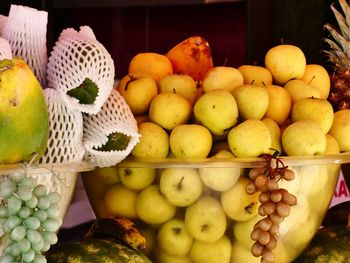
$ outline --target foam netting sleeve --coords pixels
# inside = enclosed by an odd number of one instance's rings
[[[0,60],[7,59],[12,59],[12,52],[11,47],[9,43],[6,39],[0,37]]]
[[[79,31],[70,28],[63,30],[50,55],[47,68],[47,75],[48,87],[60,90],[64,95],[64,99],[69,106],[85,113],[94,114],[99,111],[113,88],[114,78],[114,64],[113,60],[108,52],[102,44],[96,40],[95,36],[91,28],[87,26],[82,26]],[[98,89],[98,94],[93,103],[89,104],[82,104],[75,98],[67,94],[68,91],[78,87],[83,83],[85,79],[89,79],[97,85]]]
[[[117,90],[112,89],[111,93],[99,112],[96,114],[83,114],[84,135],[83,135],[86,152],[84,158],[87,161],[98,167],[107,167],[115,165],[127,157],[135,146],[139,141],[139,135],[136,121],[129,107],[123,98]],[[122,151],[99,151],[95,149],[105,144],[108,140],[108,135],[116,132],[122,133],[131,137],[128,145],[126,149]]]
[[[83,144],[83,117],[81,112],[77,110],[72,110],[66,106],[59,91],[47,88],[48,89],[44,89],[44,93],[46,100],[49,118],[49,137],[46,151],[39,161],[39,163],[53,164],[78,162],[82,161],[85,151]]]
[[[4,28],[7,21],[7,17],[8,16],[0,15],[0,36],[2,33]]]
[[[16,5],[11,5],[8,17],[1,36],[7,40],[11,46],[13,56],[22,58],[30,67],[37,78],[44,88],[46,85],[46,76],[47,56],[46,35],[47,31],[48,13],[45,11],[40,11],[36,9],[24,6]]]

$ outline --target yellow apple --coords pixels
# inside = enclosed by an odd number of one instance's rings
[[[349,137],[350,131],[350,110],[346,109],[344,110],[340,110],[336,112],[335,112],[332,126],[329,132],[337,141],[341,152],[346,151],[350,151],[350,135]]]
[[[213,134],[218,135],[223,135],[232,127],[237,123],[238,115],[238,110],[236,101],[233,96],[229,91],[222,89],[218,89],[216,90],[208,91],[197,100],[195,104],[193,109],[195,118],[197,121],[209,129]]]
[[[250,219],[258,215],[258,208],[260,204],[259,201],[259,192],[251,195],[245,192],[246,187],[250,180],[244,177],[240,177],[235,185],[232,186],[228,191],[222,192],[221,197],[221,205],[226,215],[230,218],[236,221],[245,221]]]
[[[198,199],[202,192],[202,182],[197,169],[193,168],[166,168],[161,171],[159,185],[161,193],[166,197],[167,201],[173,205],[181,207],[189,206],[193,203]]]
[[[284,85],[284,89],[286,89],[290,95],[291,99],[292,99],[292,103],[294,103],[298,100],[305,98],[321,98],[321,95],[319,90],[313,86],[300,79],[294,79],[289,81]]]
[[[165,129],[171,130],[177,125],[186,123],[189,119],[192,111],[192,107],[189,101],[180,95],[173,93],[158,93],[153,99],[150,105],[149,110],[149,118],[152,122],[156,123]]]
[[[244,120],[251,119],[255,119],[259,120],[263,118],[268,108],[269,102],[269,98],[268,93],[265,87],[258,86],[254,85],[250,85],[246,84],[235,88],[232,93],[236,101],[240,118]]]
[[[281,139],[281,133],[279,125],[273,120],[267,117],[263,117],[262,121],[266,126],[269,130],[271,135],[271,148],[270,152],[272,155],[275,151],[276,150],[281,153],[282,152]]]
[[[156,261],[153,262],[162,263],[192,263],[192,261],[189,255],[181,256],[177,256],[171,255],[159,248],[158,247],[155,251],[155,257]]]
[[[291,117],[292,121],[294,122],[307,119],[316,121],[326,135],[329,131],[333,123],[334,113],[333,108],[330,102],[325,99],[306,98],[298,100],[294,103],[292,108]]]
[[[261,263],[261,259],[258,257],[254,257],[251,252],[250,248],[245,248],[243,245],[236,241],[235,240],[232,246],[231,260],[230,263]]]
[[[170,147],[172,152],[176,158],[206,158],[210,151],[212,143],[212,137],[209,130],[205,127],[201,125],[195,124],[184,124],[176,126],[171,132],[170,137]]]
[[[184,221],[179,219],[171,219],[160,226],[158,231],[157,236],[158,245],[162,250],[170,255],[177,256],[186,256],[189,252],[192,246],[193,242],[193,238],[186,229]]]
[[[306,82],[315,87],[320,91],[321,97],[323,99],[327,99],[330,91],[330,87],[331,83],[329,74],[325,68],[321,65],[317,64],[307,64],[306,67],[302,80],[306,81]]]
[[[120,184],[118,184],[109,188],[106,193],[104,200],[105,202],[105,206],[108,211],[112,216],[120,217],[133,218],[131,219],[137,218],[136,209],[136,201],[138,194],[137,192],[126,187]]]
[[[299,79],[303,77],[305,71],[306,65],[306,59],[304,54],[302,50],[298,47],[293,45],[282,44],[273,47],[269,49],[265,56],[265,66],[271,73],[273,77],[274,82],[279,85],[283,85],[292,79]]]
[[[191,259],[193,263],[218,263],[216,262],[225,263],[230,263],[231,254],[232,246],[230,241],[228,237],[225,235],[218,240],[214,242],[193,241],[194,242],[189,254]]]
[[[257,215],[246,221],[235,221],[233,225],[233,231],[234,239],[247,250],[250,250],[254,242],[251,238],[251,233],[253,230],[256,223],[263,218],[259,215]]]
[[[139,143],[135,146],[131,152],[133,156],[140,158],[163,158],[167,157],[169,150],[169,136],[163,128],[157,124],[150,122],[144,122],[138,126],[138,133],[141,135]]]
[[[237,68],[241,73],[243,77],[244,81],[244,84],[261,86],[264,87],[268,85],[272,85],[272,80],[273,82],[272,76],[270,71],[264,67],[259,66],[255,65],[241,65],[241,66]]]
[[[118,167],[117,165],[117,168],[121,183],[127,187],[134,190],[141,190],[151,184],[155,178],[156,174],[156,169],[144,167]]]
[[[175,215],[176,211],[176,207],[169,203],[166,199],[161,193],[158,185],[150,185],[141,191],[137,198],[136,203],[136,212],[139,218],[143,221],[149,224],[161,224],[171,219]]]
[[[212,189],[216,191],[221,191],[219,192],[225,191],[232,187],[237,181],[240,175],[241,171],[240,167],[200,167],[199,172],[200,177],[205,185]],[[216,159],[235,158],[233,154],[230,151],[222,150],[218,152],[218,153],[211,157]]]
[[[185,217],[185,225],[187,230],[194,239],[199,241],[206,242],[214,242],[220,239],[224,234],[226,230],[227,221],[226,216],[221,206],[219,201],[215,198],[210,196],[201,196],[195,203],[190,206],[186,208]]]
[[[269,130],[263,122],[259,120],[250,119],[243,122],[231,129],[229,133],[227,138],[230,149],[233,154],[237,157],[256,157],[264,153],[269,152],[269,148],[271,148],[271,135]]]
[[[326,139],[325,135],[323,131],[320,127],[318,123],[312,120],[303,120],[292,123],[288,126],[284,131],[282,135],[282,146],[287,155],[292,156],[301,156],[305,155],[308,156],[317,155],[321,155],[325,152],[326,148]]]
[[[219,89],[223,89],[232,92],[233,89],[238,86],[243,85],[244,80],[242,75],[239,70],[233,67],[222,66],[218,66],[209,70],[205,75],[202,82],[203,89],[205,93],[214,90]]]
[[[134,115],[138,115],[143,114],[147,112],[150,104],[153,97],[157,95],[158,91],[157,85],[154,79],[150,75],[143,73],[133,73],[125,76],[119,81],[116,88],[124,98]]]
[[[191,104],[193,104],[195,100],[197,92],[197,84],[193,79],[191,76],[183,74],[173,74],[165,76],[158,81],[158,88],[160,93],[162,93],[169,92],[178,94],[182,96],[188,100]]]
[[[265,114],[265,117],[269,118],[275,121],[278,125],[282,125],[288,118],[289,117],[292,105],[292,99],[290,95],[287,90],[280,86],[276,85],[269,85],[265,87],[267,91],[269,98],[269,104],[267,110]]]
[[[325,154],[339,154],[340,152],[339,144],[338,143],[334,137],[330,134],[326,134],[326,149],[324,153]]]

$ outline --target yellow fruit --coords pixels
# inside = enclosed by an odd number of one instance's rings
[[[280,86],[276,85],[267,85],[266,89],[268,93],[269,100],[269,104],[267,110],[265,114],[265,117],[269,118],[276,122],[279,126],[286,122],[287,118],[289,117],[292,105],[292,100],[290,95],[287,90]]]
[[[170,145],[171,151],[175,156],[177,158],[206,158],[210,151],[212,143],[212,139],[211,135],[209,131],[206,127],[200,125],[194,124],[183,124],[179,125],[173,129],[170,135]]]
[[[207,92],[218,89],[223,89],[228,91],[231,92],[237,87],[241,85],[243,85],[243,77],[241,73],[237,69],[233,67],[222,66],[218,66],[209,70],[205,75],[202,84],[204,92]]]
[[[320,98],[325,99],[327,99],[330,91],[330,87],[331,83],[330,81],[330,77],[327,71],[323,66],[316,64],[307,64],[306,67],[304,75],[301,79],[307,82],[307,83],[316,88],[320,91]]]
[[[134,73],[145,73],[149,75],[156,81],[165,76],[173,73],[172,65],[169,59],[165,55],[149,52],[144,53],[139,53],[133,57],[129,64],[128,72],[129,74]]]
[[[159,92],[162,93],[169,92],[178,94],[184,97],[185,98],[192,104],[194,103],[197,93],[197,84],[193,79],[193,78],[188,75],[182,74],[172,74],[164,77],[159,80],[158,83]]]
[[[243,77],[244,81],[244,84],[262,86],[264,87],[268,85],[272,85],[272,81],[273,81],[271,73],[268,69],[265,68],[260,66],[250,65],[243,65],[237,68],[241,73]]]
[[[150,104],[153,97],[157,95],[158,91],[157,85],[154,79],[149,75],[142,73],[133,73],[125,76],[119,81],[116,88],[124,98],[134,115],[138,115],[143,114],[147,112]]]
[[[206,72],[213,67],[213,63],[212,59],[211,50],[207,41],[203,38],[199,36],[192,36],[181,42],[168,51],[166,55],[171,62],[173,66],[174,73],[185,74],[189,75],[195,80],[202,80]]]
[[[142,122],[139,127],[140,141],[132,150],[132,155],[139,158],[164,158],[168,155],[169,149],[169,136],[163,128],[156,124],[151,122]]]
[[[306,60],[305,56],[303,52],[299,47],[292,45],[281,44],[276,46],[269,49],[265,56],[265,66],[271,73],[273,77],[275,83],[279,85],[283,85],[292,79],[299,79],[303,77],[305,71],[306,65]]]
[[[180,95],[173,93],[160,93],[154,97],[151,103],[149,110],[149,116],[150,120],[164,128],[164,129],[171,130],[178,125],[186,123],[189,119],[191,114],[192,108],[190,102]]]
[[[138,195],[137,192],[130,189],[120,184],[110,187],[106,193],[104,200],[105,200],[105,205],[110,214],[117,217],[135,218],[137,217],[136,210],[136,200]]]

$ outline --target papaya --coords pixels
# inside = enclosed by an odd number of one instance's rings
[[[28,65],[22,59],[16,58],[12,60],[7,59],[0,61],[0,164],[11,164],[23,162],[35,161],[39,160],[46,150],[49,130],[49,123],[46,103],[42,88],[39,82]]]
[[[191,76],[194,80],[199,81],[203,80],[204,75],[209,69],[213,68],[213,61],[210,47],[208,41],[202,37],[198,36],[191,36],[176,45],[168,51],[166,55],[171,62],[173,67],[173,72],[179,74],[185,74]]]

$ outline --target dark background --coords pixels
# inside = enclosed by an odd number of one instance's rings
[[[49,52],[63,29],[70,27],[77,29],[85,24],[92,28],[97,38],[107,49],[111,54],[115,62],[117,78],[123,77],[127,72],[127,67],[131,58],[138,53],[147,51],[161,53],[165,53],[173,46],[192,35],[199,35],[207,39],[210,44],[215,65],[224,65],[237,67],[243,64],[254,64],[263,65],[264,56],[267,50],[273,46],[281,43],[298,45],[304,52],[309,64],[316,63],[321,64],[332,70],[321,50],[328,48],[322,39],[328,35],[323,28],[324,23],[336,23],[330,8],[331,0],[239,0],[213,1],[216,3],[207,3],[203,0],[67,0],[0,0],[0,14],[7,15],[11,4],[19,4],[49,11],[48,38],[48,48]]]

